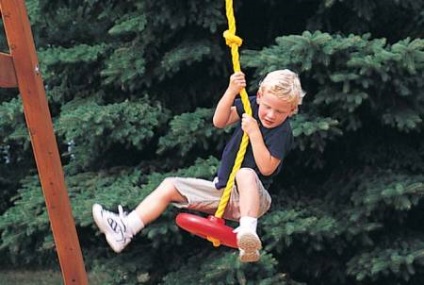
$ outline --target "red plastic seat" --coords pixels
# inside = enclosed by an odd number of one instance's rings
[[[209,240],[214,243],[214,246],[218,246],[221,244],[230,247],[234,248],[238,248],[236,235],[231,227],[227,226],[224,219],[213,216],[208,216],[207,218],[187,213],[181,213],[177,215],[176,220],[177,225],[183,229],[193,234],[198,236]],[[219,244],[216,244],[212,241],[218,241]]]

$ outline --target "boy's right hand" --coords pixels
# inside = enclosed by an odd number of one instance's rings
[[[228,91],[235,95],[239,94],[242,89],[246,87],[246,82],[244,73],[240,71],[241,72],[236,72],[230,76],[230,80],[228,88]]]

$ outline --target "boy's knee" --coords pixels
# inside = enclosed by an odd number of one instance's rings
[[[257,175],[253,169],[249,168],[241,168],[236,174],[236,179],[237,185],[246,187],[246,185],[251,185],[249,186],[257,185]]]
[[[242,168],[238,170],[236,174],[236,179],[241,179],[245,180],[249,179],[248,180],[252,179],[256,180],[257,175],[256,174],[254,170],[250,168]]]
[[[163,191],[170,192],[175,192],[176,190],[174,178],[165,178],[162,182],[158,188],[162,189]]]
[[[187,200],[178,190],[176,184],[177,184],[176,179],[178,178],[169,177],[164,179],[158,189],[162,189],[162,191],[167,198],[171,201],[176,202],[187,202]]]

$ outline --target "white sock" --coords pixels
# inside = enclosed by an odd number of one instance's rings
[[[249,231],[256,233],[257,227],[257,218],[246,216],[240,218],[240,224],[239,226],[240,230],[244,230]]]
[[[127,225],[133,235],[135,235],[143,229],[145,225],[136,212],[137,211],[132,211],[128,216],[127,214],[126,219]]]

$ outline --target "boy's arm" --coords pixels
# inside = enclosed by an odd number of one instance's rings
[[[240,119],[239,115],[237,113],[236,108],[232,105],[236,97],[244,87],[246,87],[245,75],[241,72],[237,72],[231,75],[229,85],[223,96],[221,98],[215,110],[213,118],[213,123],[215,127],[219,128],[223,128],[234,123]]]
[[[277,168],[281,161],[281,160],[271,155],[265,143],[261,132],[260,132],[258,124],[256,120],[247,114],[243,114],[242,121],[242,127],[243,131],[247,133],[252,148],[254,159],[258,168],[262,175],[267,176],[271,175]]]

